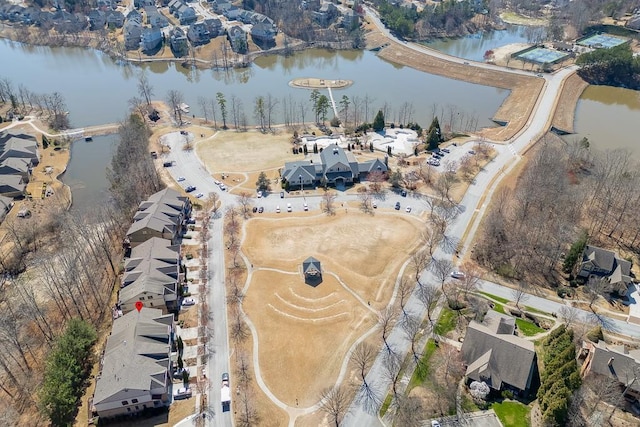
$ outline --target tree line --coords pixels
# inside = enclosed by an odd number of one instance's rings
[[[54,92],[50,94],[38,94],[30,90],[22,84],[15,86],[9,78],[0,78],[0,103],[5,104],[10,103],[12,113],[17,116],[21,116],[29,114],[35,114],[44,117],[47,122],[52,129],[57,130],[65,129],[69,127],[69,123],[66,104],[63,95],[58,92]]]
[[[640,57],[634,56],[629,44],[624,44],[608,49],[597,49],[591,52],[580,55],[576,60],[576,64],[580,66],[578,73],[583,79],[592,84],[622,87],[636,90],[640,89]]]

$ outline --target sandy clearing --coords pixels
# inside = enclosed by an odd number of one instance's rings
[[[255,266],[295,271],[304,259],[312,255],[321,261],[324,269],[335,273],[364,299],[376,305],[386,304],[392,290],[392,285],[399,267],[410,255],[417,243],[422,226],[416,218],[380,212],[373,216],[351,209],[346,214],[341,208],[335,216],[320,215],[272,220],[265,217],[255,218],[247,224],[245,241],[243,245],[243,251]]]
[[[297,398],[300,406],[309,406],[315,404],[322,389],[335,383],[344,355],[355,339],[375,324],[375,316],[340,285],[332,275],[324,274],[322,283],[314,287],[305,284],[302,274],[285,274],[273,271],[258,271],[253,274],[251,285],[243,302],[243,308],[256,327],[259,338],[259,357],[262,376],[269,389],[280,399],[293,407]]]
[[[291,135],[279,130],[274,134],[269,133],[265,134],[258,131],[239,132],[233,131],[220,131],[214,138],[199,142],[196,146],[196,151],[198,155],[211,171],[240,172],[249,172],[282,167],[286,161],[298,160],[300,156],[293,155],[291,148]]]

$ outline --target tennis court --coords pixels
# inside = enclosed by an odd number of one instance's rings
[[[588,47],[593,48],[610,48],[618,46],[627,42],[629,39],[614,36],[606,34],[594,34],[596,35],[589,36],[583,39],[577,41],[577,44]]]
[[[539,64],[552,64],[560,61],[569,56],[567,53],[541,47],[536,47],[521,52],[516,55],[516,58],[527,62],[531,62]]]

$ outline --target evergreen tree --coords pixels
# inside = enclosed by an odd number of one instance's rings
[[[437,129],[434,127],[429,130],[426,143],[427,141],[428,150],[432,151],[437,149],[439,145],[440,141],[440,137],[439,137]]]
[[[379,110],[374,119],[372,127],[375,132],[379,132],[383,130],[385,125],[385,119],[382,110]]]
[[[265,173],[261,172],[259,175],[258,179],[256,182],[256,186],[258,190],[266,192],[270,191],[270,184]]]

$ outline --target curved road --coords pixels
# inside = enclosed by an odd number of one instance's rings
[[[458,216],[447,231],[448,238],[463,240],[463,252],[468,247],[495,189],[503,176],[519,162],[521,153],[550,127],[550,122],[564,81],[576,68],[567,68],[545,77],[545,83],[530,117],[523,129],[505,145],[494,146],[498,154],[477,176],[458,207]],[[224,280],[223,237],[222,219],[218,218],[212,221],[209,267],[210,275],[210,305],[214,328],[212,358],[208,365],[208,373],[211,383],[209,399],[216,414],[208,424],[218,426],[229,426],[233,424],[230,413],[220,414],[220,377],[223,372],[229,372],[229,349],[227,332],[226,303]],[[184,151],[176,143],[168,157],[175,165],[168,170],[173,177],[183,176],[187,179],[180,184],[198,186],[196,191],[206,194],[215,191],[220,196],[223,207],[237,204],[237,198],[220,190],[193,151]],[[281,200],[277,193],[255,201],[257,206],[264,206],[267,212],[275,212],[275,206],[280,206],[284,218],[285,204],[291,203],[295,211],[302,210],[303,201],[308,203],[310,211],[319,209],[320,197],[288,197]],[[369,413],[354,401],[343,424],[347,426],[380,426],[377,414]],[[391,208],[398,200],[404,205],[410,203],[415,209],[410,215],[418,215],[428,208],[422,197],[404,198],[394,193],[387,193],[385,199],[379,203],[380,208]],[[368,375],[368,380],[378,385],[380,396],[385,395],[389,385],[384,379],[380,354]],[[397,352],[405,355],[410,346],[399,327],[393,330],[388,341]],[[527,305],[549,312],[557,312],[562,304],[530,295]],[[609,319],[611,327],[626,335],[640,337],[640,326]],[[406,44],[410,48],[423,53],[454,62],[463,63],[462,59],[411,44]],[[510,298],[510,290],[494,283],[482,282],[481,289],[496,295]],[[533,74],[526,71],[501,68],[490,64],[471,62],[469,65],[525,75]],[[407,310],[422,316],[426,314],[422,304],[413,296],[407,304]],[[369,15],[385,35],[399,43],[405,44],[391,35],[371,12],[367,10]],[[453,253],[441,247],[434,252],[434,258],[453,258]],[[423,283],[439,283],[429,271],[423,271],[422,276]],[[357,200],[357,196],[340,194],[336,203]],[[578,318],[590,322],[590,313],[578,311]]]

